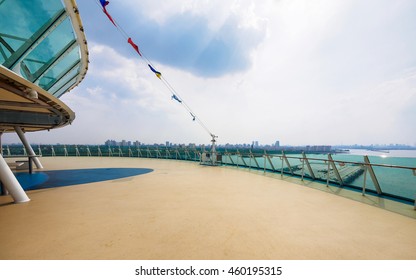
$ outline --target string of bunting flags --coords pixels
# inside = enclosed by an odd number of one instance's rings
[[[156,70],[156,68],[152,62],[147,58],[139,48],[139,47],[125,31],[121,27],[113,17],[108,13],[107,7],[110,3],[110,1],[102,0],[98,0],[97,4],[101,7],[103,12],[114,26],[115,26],[120,33],[127,41],[135,51],[147,64],[149,68],[164,84],[171,93],[171,99],[179,103],[188,111],[191,116],[193,121],[197,121],[202,127],[204,129],[208,132],[213,139],[217,137],[212,133],[210,131],[206,126],[197,116],[191,109],[184,101],[177,92],[165,78],[160,71]]]

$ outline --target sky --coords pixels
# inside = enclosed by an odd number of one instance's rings
[[[416,0],[344,0],[340,1],[326,0],[180,0],[170,1],[148,0],[110,0],[107,10],[199,118],[212,134],[218,135],[218,144],[258,142],[262,144],[271,144],[278,140],[281,145],[314,145],[385,144],[396,143],[416,145],[416,18]],[[77,114],[72,125],[46,132],[37,132],[26,135],[32,143],[103,144],[107,139],[139,141],[147,144],[164,142],[209,144],[211,137],[177,101],[171,99],[171,93],[151,71],[104,14],[95,0],[77,1],[88,43],[90,64],[86,77],[79,86],[60,98]],[[7,135],[2,137],[5,143],[18,141],[16,135]]]

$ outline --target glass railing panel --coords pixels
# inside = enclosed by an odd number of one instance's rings
[[[242,156],[245,162],[247,167],[251,167],[254,166],[255,163],[254,162],[251,158],[251,161],[249,156],[248,155],[248,154],[242,154]]]
[[[127,157],[129,156],[129,147],[127,146],[122,146],[118,148],[121,150],[121,155]]]
[[[239,164],[239,157],[238,156],[234,154],[235,155],[231,155],[231,158],[236,166],[237,165]]]
[[[302,160],[301,162],[302,155],[298,154],[288,154],[290,155],[286,155],[288,159],[289,163],[294,174],[300,176],[302,175]],[[284,169],[286,170],[290,173],[289,169]]]
[[[315,159],[317,158],[316,155],[312,155],[314,156],[309,159],[308,159],[312,170],[314,174],[316,179],[323,180],[327,180],[327,172],[328,166],[327,168],[327,163],[325,163],[323,159]]]
[[[89,150],[90,156],[97,157],[95,156],[99,156],[98,147],[99,146],[89,146],[88,144],[87,149]]]
[[[79,156],[84,157],[89,156],[88,151],[89,147],[85,145],[78,145]]]
[[[413,176],[412,171],[413,170],[387,167],[375,166],[373,168],[383,193],[393,194],[411,199],[415,199],[416,191],[416,176]],[[416,168],[416,158],[404,158],[382,157],[371,156],[369,159],[372,164],[382,164],[392,166],[404,166]]]
[[[282,163],[281,158],[277,155],[269,155],[270,158],[272,162],[274,167],[275,167],[276,171],[279,171],[280,172],[282,168]]]
[[[350,186],[358,189],[362,189],[364,185],[364,175],[365,169],[363,165],[364,161],[364,156],[343,154],[336,154],[332,155],[333,160],[336,161],[335,164],[342,179],[345,186]],[[365,186],[367,190],[371,190],[376,191],[375,187],[368,172],[367,171]]]
[[[245,162],[244,162],[247,159],[245,158],[241,155],[236,155],[236,159],[235,161],[236,165],[238,165],[244,167],[248,167],[248,164],[247,166]],[[243,160],[244,158],[244,161]]]
[[[52,154],[52,146],[48,145],[40,145],[38,146],[33,148],[36,154],[44,156],[51,156]]]
[[[271,162],[271,159],[269,155],[268,159],[265,155],[263,159],[265,163],[265,167],[266,171],[274,171],[274,168],[273,170],[274,164],[273,166],[273,168],[269,161],[269,158]],[[261,167],[264,168],[264,166]]]
[[[160,151],[161,153],[161,157],[166,159],[170,159],[171,155],[169,155],[169,154],[165,149]]]
[[[253,168],[262,168],[263,164],[263,157],[261,157],[257,155],[253,154],[254,155],[248,158],[250,167]]]
[[[75,147],[76,146],[68,145],[66,147],[68,155],[69,156],[76,156],[76,152]]]
[[[310,171],[309,170],[307,163],[311,164],[310,163],[310,162],[307,156],[305,161],[302,156],[301,154],[302,158],[301,165],[303,169],[302,171],[301,169],[301,174],[303,171],[303,177],[306,178],[313,178],[313,177]],[[313,170],[312,171],[313,173]]]
[[[222,159],[223,164],[232,164],[231,160],[230,159],[228,154],[223,154]]]

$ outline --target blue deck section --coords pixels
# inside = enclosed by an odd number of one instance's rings
[[[32,190],[68,186],[112,180],[151,173],[154,169],[140,168],[98,168],[94,169],[84,169],[60,170],[37,172],[31,174],[25,173],[15,173],[17,179],[22,186],[24,190]]]

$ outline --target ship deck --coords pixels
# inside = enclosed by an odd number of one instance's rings
[[[416,226],[415,211],[411,205],[407,205],[408,216],[351,199],[362,195],[352,192],[349,198],[333,194],[330,188],[319,190],[311,187],[309,181],[302,184],[290,178],[280,179],[254,171],[244,171],[229,167],[211,167],[183,161],[134,158],[53,157],[41,159],[46,170],[75,170],[97,168],[150,168],[152,172],[134,176],[66,186],[28,191],[31,202],[14,205],[10,196],[0,196],[0,259],[150,259],[154,260],[167,259],[209,259],[216,260],[239,259],[341,259],[416,259]],[[371,197],[357,198],[372,201]]]

